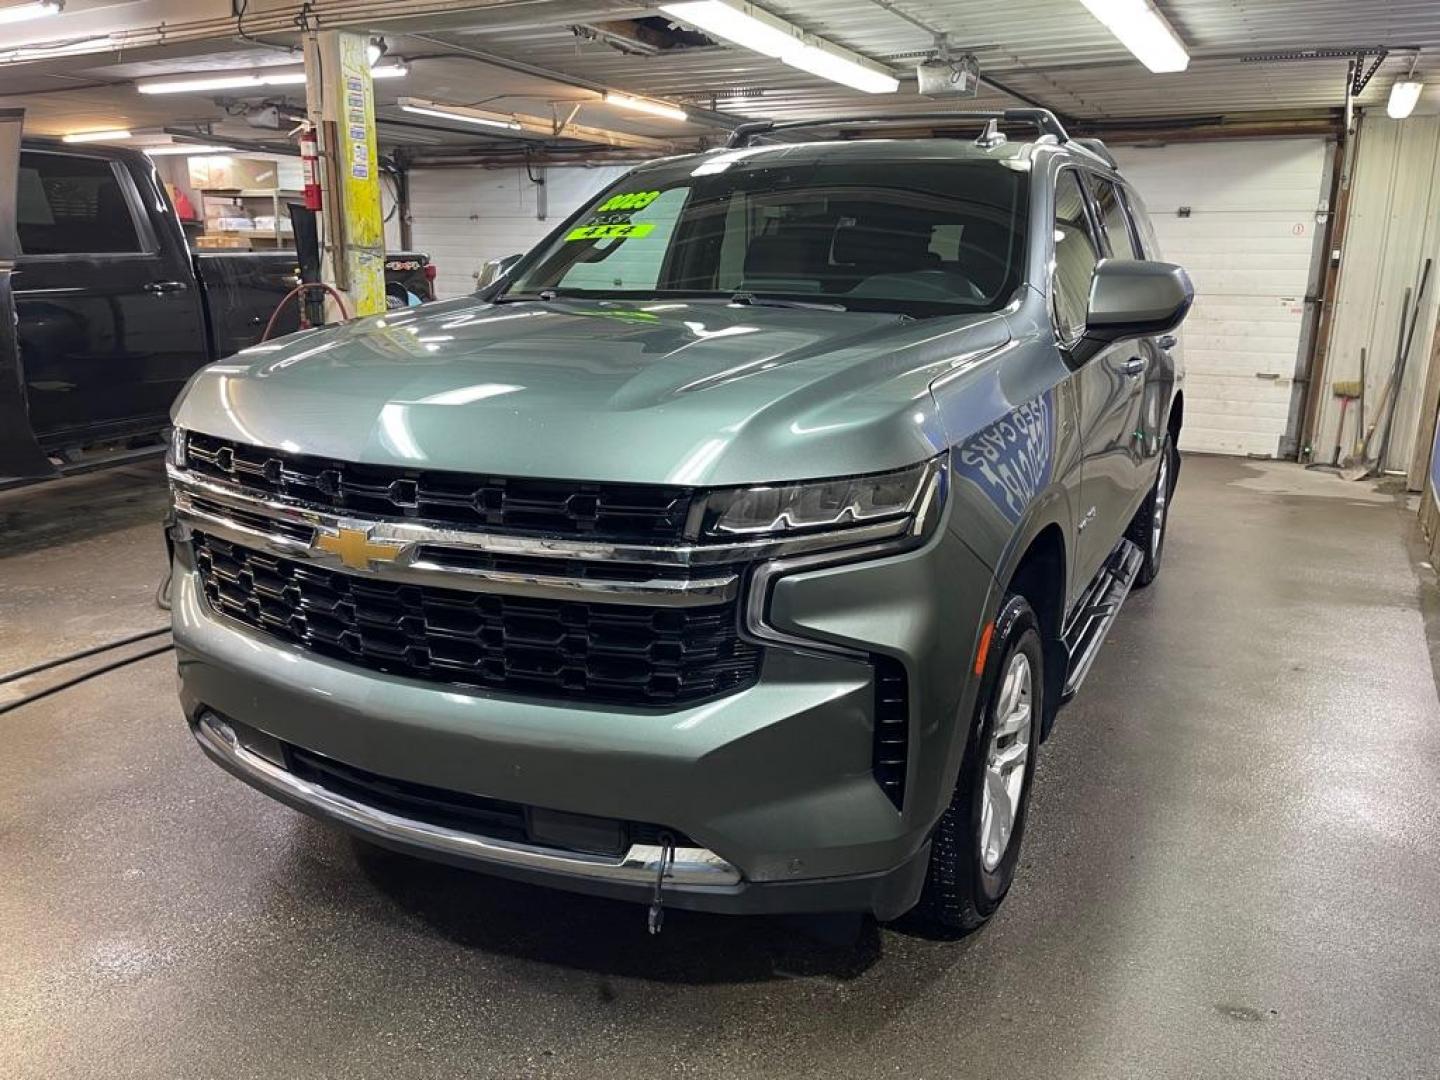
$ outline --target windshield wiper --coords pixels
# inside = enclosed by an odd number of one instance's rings
[[[522,293],[516,292],[502,292],[490,301],[493,303],[528,302],[542,301],[547,302],[566,296],[577,295],[570,290],[562,290],[554,288],[546,288],[533,292]]]
[[[818,310],[845,311],[850,310],[841,303],[796,300],[770,296],[763,296],[752,292],[741,291],[731,294],[730,303],[751,306],[764,306]]]

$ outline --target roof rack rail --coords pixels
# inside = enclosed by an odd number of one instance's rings
[[[1098,158],[1105,164],[1112,168],[1118,168],[1118,163],[1109,149],[1101,139],[1076,137],[1071,140],[1072,145]]]
[[[1003,110],[980,110],[915,113],[883,117],[842,117],[787,121],[757,121],[741,124],[732,131],[727,142],[728,149],[748,147],[759,136],[802,128],[860,125],[901,125],[916,122],[957,121],[995,122],[1011,124],[1027,123],[1033,125],[1039,135],[1052,135],[1059,144],[1070,141],[1065,129],[1053,111],[1041,108],[1016,108]]]

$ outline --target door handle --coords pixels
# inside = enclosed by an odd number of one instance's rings
[[[1129,376],[1138,376],[1144,373],[1146,366],[1145,360],[1138,356],[1130,358],[1121,364],[1117,369],[1122,375]]]
[[[183,281],[163,280],[146,283],[142,288],[147,292],[158,295],[181,292],[186,290],[188,286]]]
[[[1160,349],[1168,351],[1176,347],[1178,343],[1177,337],[1171,334],[1167,334],[1162,336],[1158,339],[1157,344]]]

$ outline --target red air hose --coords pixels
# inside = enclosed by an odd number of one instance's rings
[[[343,320],[347,320],[351,317],[341,294],[330,285],[323,283],[301,283],[285,295],[277,305],[266,325],[265,330],[260,340],[262,342],[268,340],[279,316],[285,306],[290,300],[308,289],[322,289],[333,298],[339,308]]]

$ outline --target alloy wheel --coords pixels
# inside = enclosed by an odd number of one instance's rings
[[[994,708],[995,712],[984,772],[979,830],[982,865],[987,872],[994,871],[1005,856],[1017,820],[1025,781],[1034,711],[1032,667],[1028,655],[1018,651],[1011,657],[1004,674]]]

